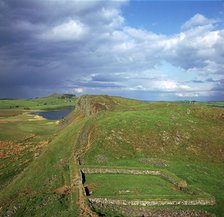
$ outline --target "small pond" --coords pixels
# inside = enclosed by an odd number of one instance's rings
[[[74,107],[72,106],[68,107],[62,109],[56,110],[52,110],[37,112],[33,112],[32,114],[41,116],[49,120],[58,120],[62,119],[67,115],[74,110]]]

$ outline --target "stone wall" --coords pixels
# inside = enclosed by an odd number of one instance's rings
[[[153,175],[160,176],[164,178],[170,182],[176,185],[177,185],[178,181],[174,178],[164,172],[157,170],[138,170],[128,169],[124,169],[100,168],[82,168],[81,171],[86,174],[125,174],[142,175]]]
[[[144,174],[149,175],[160,175],[161,172],[156,170],[140,170],[126,169],[122,169],[106,168],[83,168],[81,169],[84,173],[89,174],[125,174],[142,175]]]
[[[128,217],[130,216],[141,217],[145,216],[150,217],[214,217],[217,215],[210,213],[207,212],[207,211],[191,209],[184,209],[160,208],[153,208],[151,207],[150,209],[146,207],[128,206],[111,205],[107,204],[108,205],[102,204],[98,204],[94,203],[94,209],[97,209],[101,216],[106,216],[107,212],[114,213],[114,216],[124,216]]]
[[[205,199],[187,200],[150,200],[146,201],[136,200],[122,200],[103,198],[89,198],[90,203],[95,204],[93,203],[100,204],[104,204],[128,206],[143,206],[168,205],[215,205],[215,199],[211,198],[209,199]]]
[[[144,206],[165,205],[213,205],[217,202],[215,202],[215,198],[211,197],[209,198],[202,199],[188,200],[165,200],[167,199],[161,200],[150,200],[146,201],[136,200],[120,200],[104,198],[89,198],[89,201],[94,204],[100,204],[121,205],[140,206]],[[153,175],[160,176],[165,179],[177,186],[179,182],[173,177],[162,171],[156,170],[142,170],[124,169],[102,168],[82,168],[81,171],[84,174],[123,174],[144,175]]]

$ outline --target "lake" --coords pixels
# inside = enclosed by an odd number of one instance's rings
[[[72,106],[58,110],[51,110],[40,112],[33,112],[32,114],[41,116],[49,120],[58,120],[62,119],[67,115],[74,110],[74,107],[73,106],[71,107]]]

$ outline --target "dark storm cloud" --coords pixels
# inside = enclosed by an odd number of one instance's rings
[[[224,91],[224,79],[220,79],[222,80],[217,80],[216,83],[212,89],[214,91]]]
[[[211,78],[209,78],[205,80],[208,82],[216,82],[218,81]]]
[[[97,82],[91,81],[86,83],[82,82],[75,82],[77,83],[73,86],[75,87],[90,88],[121,88],[125,86],[117,84],[116,83],[108,82]],[[71,85],[70,87],[72,87]]]
[[[191,82],[196,83],[207,83],[205,82],[214,83],[219,83],[224,84],[224,79],[215,79],[209,78],[205,80],[191,80]]]
[[[93,75],[91,79],[93,80],[91,81],[102,82],[117,82],[124,81],[126,78],[121,75],[117,74],[113,75],[114,74],[110,74],[104,73],[106,74],[94,75]]]
[[[193,80],[190,82],[197,83],[204,83],[204,81],[200,80]]]
[[[79,80],[84,74],[97,71],[99,67],[103,67],[110,57],[110,55],[103,56],[101,46],[97,46],[98,41],[108,41],[108,39],[100,38],[102,31],[106,32],[111,30],[118,25],[123,22],[123,18],[119,15],[119,8],[122,2],[94,1],[64,1],[50,0],[46,1],[42,0],[37,1],[31,0],[23,0],[19,1],[11,0],[1,1],[0,8],[1,12],[0,27],[0,33],[1,37],[0,44],[0,63],[1,67],[0,82],[2,86],[11,86],[11,89],[17,89],[28,86],[38,86],[44,90],[49,85],[63,86],[65,80],[71,78]],[[1,96],[7,95],[7,90],[1,92]],[[93,35],[96,39],[89,41]],[[94,34],[90,28],[94,28]],[[95,36],[99,34],[98,40]],[[111,62],[114,62],[112,57]]]
[[[215,29],[216,20],[211,20],[201,15],[196,15],[184,24],[182,32],[171,36],[161,35],[127,26],[121,10],[127,1],[93,1],[59,0],[0,0],[0,97],[21,96],[29,97],[56,92],[76,91],[80,93],[95,91],[100,93],[109,89],[114,91],[107,93],[114,93],[135,92],[139,94],[144,92],[155,93],[178,93],[182,90],[184,96],[193,91],[201,92],[193,87],[163,76],[163,72],[154,69],[164,61],[168,62],[182,69],[186,72],[192,72],[196,74],[205,74],[215,80],[220,80],[224,70],[223,60],[224,50],[224,31]],[[213,82],[204,80],[204,84]],[[196,80],[190,83],[201,83]]]
[[[217,80],[210,78],[209,78],[205,80],[208,82],[215,83],[217,83],[224,84],[224,79],[215,79]]]

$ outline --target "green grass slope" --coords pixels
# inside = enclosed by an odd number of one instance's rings
[[[224,187],[223,183],[224,173],[224,109],[212,107],[205,105],[161,102],[155,103],[147,103],[136,101],[131,101],[127,99],[123,99],[111,97],[109,102],[112,106],[104,106],[105,109],[98,114],[88,133],[88,141],[86,141],[86,150],[81,157],[82,167],[105,167],[122,168],[161,169],[165,171],[170,171],[186,181],[191,187],[199,189],[215,197],[217,202],[216,206],[206,206],[202,208],[221,216],[224,212],[223,203],[224,205]],[[113,184],[110,190],[108,185],[104,191],[113,191]],[[106,109],[107,107],[112,109]]]
[[[37,158],[6,187],[2,189],[0,197],[1,205],[1,209],[3,216],[6,214],[16,216],[78,216],[79,209],[77,203],[78,191],[73,185],[74,176],[78,171],[74,160],[74,156],[76,141],[81,130],[86,120],[84,117],[80,119],[78,114],[73,114],[74,121],[66,127],[61,130],[49,144],[41,155]]]

